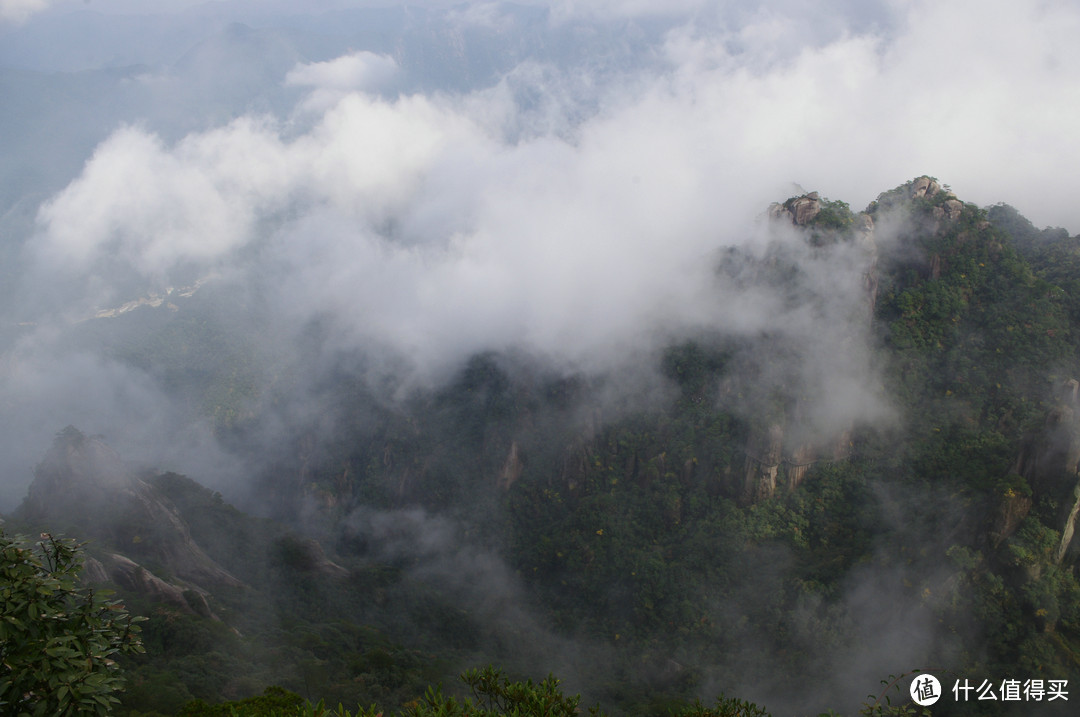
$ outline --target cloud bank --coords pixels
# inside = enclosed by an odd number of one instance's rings
[[[961,198],[981,204],[1007,200],[1038,223],[1080,227],[1071,181],[1080,146],[1070,122],[1080,104],[1080,8],[1063,1],[1037,5],[951,1],[863,4],[839,2],[811,15],[793,3],[553,4],[539,22],[507,5],[485,3],[454,9],[452,29],[430,39],[439,62],[469,64],[463,43],[468,29],[511,64],[500,80],[461,91],[414,91],[424,66],[383,47],[321,56],[283,20],[250,13],[251,29],[214,35],[215,53],[245,42],[240,58],[270,47],[276,58],[301,57],[240,109],[180,135],[161,129],[161,106],[150,113],[129,109],[62,190],[43,200],[26,236],[19,320],[39,325],[25,332],[8,359],[32,366],[36,355],[56,356],[55,323],[208,276],[261,296],[276,324],[277,354],[289,354],[312,320],[326,326],[333,350],[368,352],[419,384],[435,384],[476,351],[523,351],[562,370],[593,372],[652,361],[658,346],[709,330],[739,336],[780,335],[803,347],[797,375],[821,389],[820,416],[830,422],[881,415],[864,351],[836,358],[835,342],[865,343],[865,335],[823,330],[858,298],[861,288],[857,257],[802,250],[793,238],[768,234],[758,220],[769,202],[792,195],[791,181],[860,208],[884,190],[927,172],[949,183]],[[730,248],[759,258],[780,244],[805,268],[801,290],[814,301],[793,303],[765,285],[724,282],[714,272],[717,254]],[[515,55],[518,38],[559,31],[583,44],[602,31],[625,42],[636,62],[623,66],[554,48],[545,59]],[[99,372],[118,402],[93,432],[119,425],[125,405],[136,416],[155,412],[154,392],[126,393],[112,369]],[[64,392],[42,390],[38,417],[49,433],[71,422]],[[158,71],[182,97],[197,98],[206,72],[184,75],[180,63]],[[32,404],[14,373],[7,372],[2,393]],[[121,80],[135,87],[149,75]]]

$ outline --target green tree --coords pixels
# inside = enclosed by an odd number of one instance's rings
[[[121,653],[143,652],[137,622],[143,619],[129,615],[121,603],[106,599],[109,591],[99,591],[80,585],[79,576],[84,560],[81,544],[44,534],[36,545],[20,537],[8,537],[0,530],[0,714],[30,716],[110,713],[119,700],[113,695],[123,686],[119,667],[114,658]]]
[[[473,696],[460,698],[444,695],[440,686],[429,687],[424,696],[413,701],[398,713],[398,717],[580,717],[587,712],[579,708],[580,695],[567,696],[562,692],[559,680],[550,675],[540,682],[510,680],[497,667],[488,667],[466,671],[461,677]],[[181,717],[380,717],[391,714],[375,706],[358,708],[355,713],[339,705],[335,708],[327,707],[324,702],[302,704],[299,696],[277,687],[270,687],[263,696],[240,701],[210,705],[200,701],[189,703],[181,713]],[[769,713],[753,703],[721,696],[714,707],[704,707],[699,703],[675,713],[679,717],[769,717]],[[607,717],[599,707],[588,707],[587,713],[593,717]]]

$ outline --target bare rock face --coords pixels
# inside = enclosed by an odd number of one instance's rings
[[[1061,563],[1070,545],[1075,532],[1077,519],[1080,515],[1080,482],[1076,483],[1066,505],[1069,507],[1062,525],[1062,538],[1055,552],[1054,557],[1055,562],[1059,564]]]
[[[945,201],[943,206],[945,218],[950,221],[955,221],[959,219],[963,210],[963,203],[957,199],[953,198]]]
[[[875,227],[873,219],[869,214],[861,213],[856,216],[855,230],[853,235],[855,244],[864,252],[866,258],[865,269],[863,276],[863,284],[866,298],[868,322],[873,320],[879,285],[879,279],[877,270],[878,258],[878,249],[875,239]]]
[[[781,204],[776,202],[768,208],[768,215],[771,220],[778,220],[784,222],[789,222],[797,226],[806,226],[822,211],[819,192],[811,192]]]
[[[912,182],[911,197],[912,199],[924,197],[930,198],[937,194],[940,189],[940,185],[934,180],[929,177],[924,176],[916,179]]]
[[[747,446],[744,476],[743,499],[748,502],[756,502],[772,496],[776,491],[778,474],[782,459],[784,432],[783,423],[773,423],[764,430],[752,432]]]
[[[785,462],[785,482],[788,490],[794,490],[803,480],[808,470],[816,461],[818,452],[811,443],[803,443],[788,451]]]
[[[506,459],[503,465],[498,478],[498,487],[505,491],[509,490],[522,474],[524,467],[524,463],[521,457],[518,443],[513,441]]]
[[[820,462],[845,460],[849,457],[853,431],[842,431],[838,435],[827,438],[806,439],[797,416],[797,401],[793,410],[779,416],[765,427],[751,430],[747,443],[741,502],[749,504],[771,497],[779,490],[792,491],[802,483],[811,467]],[[793,437],[800,434],[805,437],[801,440]]]
[[[873,220],[871,216],[865,213],[861,213],[856,217],[858,237],[864,239],[868,237],[871,241],[872,240],[875,228]]]
[[[952,191],[944,188],[933,178],[926,176],[920,176],[892,190],[882,193],[867,209],[868,213],[883,209],[889,209],[903,207],[918,199],[924,199],[929,200],[937,197],[945,202],[939,208],[943,217],[947,212],[958,217],[963,206]]]
[[[821,207],[819,196],[817,192],[812,192],[810,194],[800,197],[793,202],[791,209],[794,223],[798,226],[805,226],[810,222],[820,213]]]
[[[111,580],[122,587],[145,596],[156,602],[164,603],[186,612],[195,613],[184,596],[184,589],[160,578],[127,557],[113,553],[106,557],[105,568]]]
[[[220,621],[219,617],[212,612],[204,594],[200,591],[167,581],[155,575],[144,567],[122,555],[113,553],[105,555],[101,561],[91,558],[87,560],[81,577],[84,583],[89,584],[111,582],[127,590],[140,594],[155,602],[165,604],[182,612],[198,615]]]
[[[933,213],[934,219],[938,222],[944,221],[953,222],[959,219],[962,214],[963,208],[963,203],[956,199],[949,199],[939,206],[933,207]],[[940,230],[940,225],[935,227],[935,231]]]
[[[102,563],[96,559],[92,558],[86,558],[80,578],[84,584],[95,584],[108,582],[110,579],[108,572]]]
[[[772,221],[786,222],[793,223],[794,219],[792,214],[782,203],[772,203],[767,212],[768,218]]]

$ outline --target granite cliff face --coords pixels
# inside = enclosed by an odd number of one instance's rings
[[[811,192],[801,196],[790,199],[783,203],[773,203],[768,210],[769,219],[773,221],[788,222],[797,226],[806,226],[821,212],[821,204],[819,192]]]

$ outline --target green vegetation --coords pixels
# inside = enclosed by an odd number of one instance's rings
[[[821,201],[820,210],[811,222],[810,226],[822,229],[840,230],[848,228],[854,224],[855,216],[847,203],[839,200],[830,200],[826,199]]]
[[[416,699],[398,713],[402,717],[572,717],[582,714],[579,696],[564,696],[558,680],[551,676],[535,684],[531,680],[513,681],[494,667],[466,671],[460,679],[468,688],[470,695],[462,698],[444,695],[440,687],[429,687],[421,698]],[[211,706],[201,702],[190,703],[180,712],[180,717],[353,717],[379,717],[384,714],[378,707],[360,708],[354,712],[340,705],[335,709],[329,708],[322,702],[316,704],[304,703],[299,696],[271,686],[263,696]],[[746,701],[719,697],[714,708],[697,704],[677,711],[678,717],[768,717],[766,710]],[[605,716],[599,707],[590,707],[587,712],[595,717]]]
[[[122,655],[142,652],[137,617],[131,617],[120,602],[108,600],[108,593],[81,586],[78,581],[84,558],[79,544],[44,534],[36,544],[0,533],[0,711],[8,715],[47,716],[72,713],[100,715],[111,714],[119,701],[117,695],[123,684],[117,659]]]

